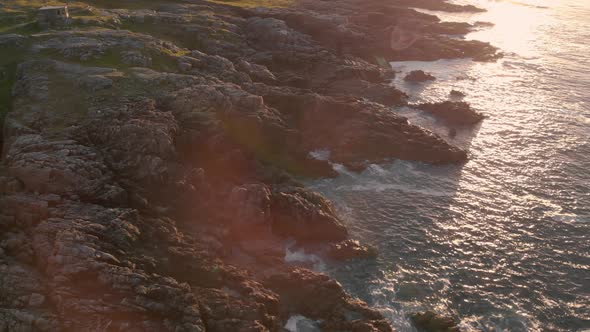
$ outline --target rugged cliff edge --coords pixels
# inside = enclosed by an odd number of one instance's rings
[[[469,57],[488,61],[499,56],[491,45],[446,37],[476,28],[468,25],[441,23],[435,17],[417,12],[407,6],[456,11],[478,9],[435,1],[304,0],[281,8],[245,8],[240,1],[226,5],[202,1],[124,1],[75,3],[70,6],[72,17],[68,25],[41,31],[30,20],[35,13],[18,1],[0,5],[0,62],[2,107],[8,111],[4,120],[0,180],[0,331],[281,331],[291,315],[302,315],[316,321],[323,331],[388,331],[392,329],[381,314],[346,294],[337,282],[322,274],[284,263],[287,240],[332,259],[371,258],[375,252],[352,240],[330,202],[296,182],[299,177],[334,176],[330,162],[356,168],[397,158],[438,164],[464,162],[467,153],[391,111],[391,106],[404,105],[406,96],[387,82],[394,74],[382,64],[388,60]],[[314,160],[309,153],[318,150],[330,151],[329,161]]]

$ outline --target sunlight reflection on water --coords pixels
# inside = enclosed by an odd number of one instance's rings
[[[469,60],[444,60],[433,62],[399,62],[391,65],[400,72],[393,83],[410,94],[413,102],[447,100],[452,89],[464,92],[466,101],[489,117],[477,128],[459,130],[452,140],[448,135],[448,130],[433,118],[407,107],[396,110],[413,122],[427,127],[453,143],[469,150],[470,160],[464,167],[453,166],[435,167],[416,163],[397,161],[389,165],[373,166],[361,174],[342,172],[342,177],[311,182],[310,186],[324,193],[336,203],[355,236],[380,247],[381,257],[377,262],[357,262],[331,267],[331,272],[354,294],[382,309],[399,331],[412,331],[404,315],[415,310],[432,309],[460,317],[463,329],[530,331],[551,329],[573,331],[590,328],[590,160],[590,51],[588,43],[579,40],[590,40],[590,2],[583,0],[555,1],[507,1],[475,0],[467,2],[490,9],[485,14],[436,13],[445,21],[491,21],[494,27],[469,34],[466,38],[488,41],[504,50],[507,56],[496,63],[476,63]],[[403,82],[404,74],[416,68],[433,73],[437,81],[423,86]]]

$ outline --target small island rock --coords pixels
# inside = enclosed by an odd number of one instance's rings
[[[405,76],[404,80],[408,82],[420,82],[433,81],[437,79],[432,75],[421,70],[414,70],[416,71],[412,71]]]

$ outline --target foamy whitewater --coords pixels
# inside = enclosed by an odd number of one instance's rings
[[[506,1],[476,0],[469,3],[488,9],[487,13],[467,14],[428,12],[448,21],[490,21],[494,27],[472,33],[466,38],[488,41],[505,51],[505,57],[496,63],[479,63],[468,60],[392,63],[393,67],[401,72],[393,83],[412,96],[412,101],[443,101],[452,89],[465,92],[467,102],[489,116],[478,128],[458,131],[455,138],[449,138],[447,129],[432,118],[412,109],[394,109],[470,152],[470,160],[466,165],[437,167],[418,163],[397,161],[388,165],[372,166],[360,175],[340,168],[341,177],[308,183],[334,201],[355,237],[379,248],[381,257],[375,262],[358,262],[326,267],[351,293],[383,311],[399,331],[413,331],[406,314],[421,310],[432,310],[457,317],[463,330],[506,331],[582,331],[590,328],[590,0],[540,0]],[[433,73],[437,81],[423,86],[403,83],[404,73],[417,69]]]

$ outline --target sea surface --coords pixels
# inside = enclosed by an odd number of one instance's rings
[[[461,166],[434,166],[413,162],[397,161],[384,165],[373,165],[359,175],[336,165],[341,177],[310,182],[309,186],[323,193],[335,203],[354,237],[377,247],[381,254],[377,261],[352,262],[336,266],[320,266],[340,281],[348,291],[382,311],[398,331],[413,331],[407,314],[421,310],[431,310],[457,318],[463,331],[590,331],[590,0],[528,0],[512,1],[474,0],[464,2],[487,8],[487,12],[478,14],[430,12],[445,21],[490,22],[495,26],[470,33],[466,38],[490,42],[504,51],[505,57],[494,64],[465,60],[445,60],[433,62],[398,62],[391,65],[401,72],[392,83],[410,94],[414,102],[447,100],[452,89],[465,92],[465,100],[489,117],[475,128],[458,130],[456,137],[449,137],[447,128],[431,117],[410,108],[394,109],[416,123],[426,127],[469,151],[470,161]],[[437,81],[423,85],[406,84],[402,79],[406,72],[421,68],[437,77]]]

